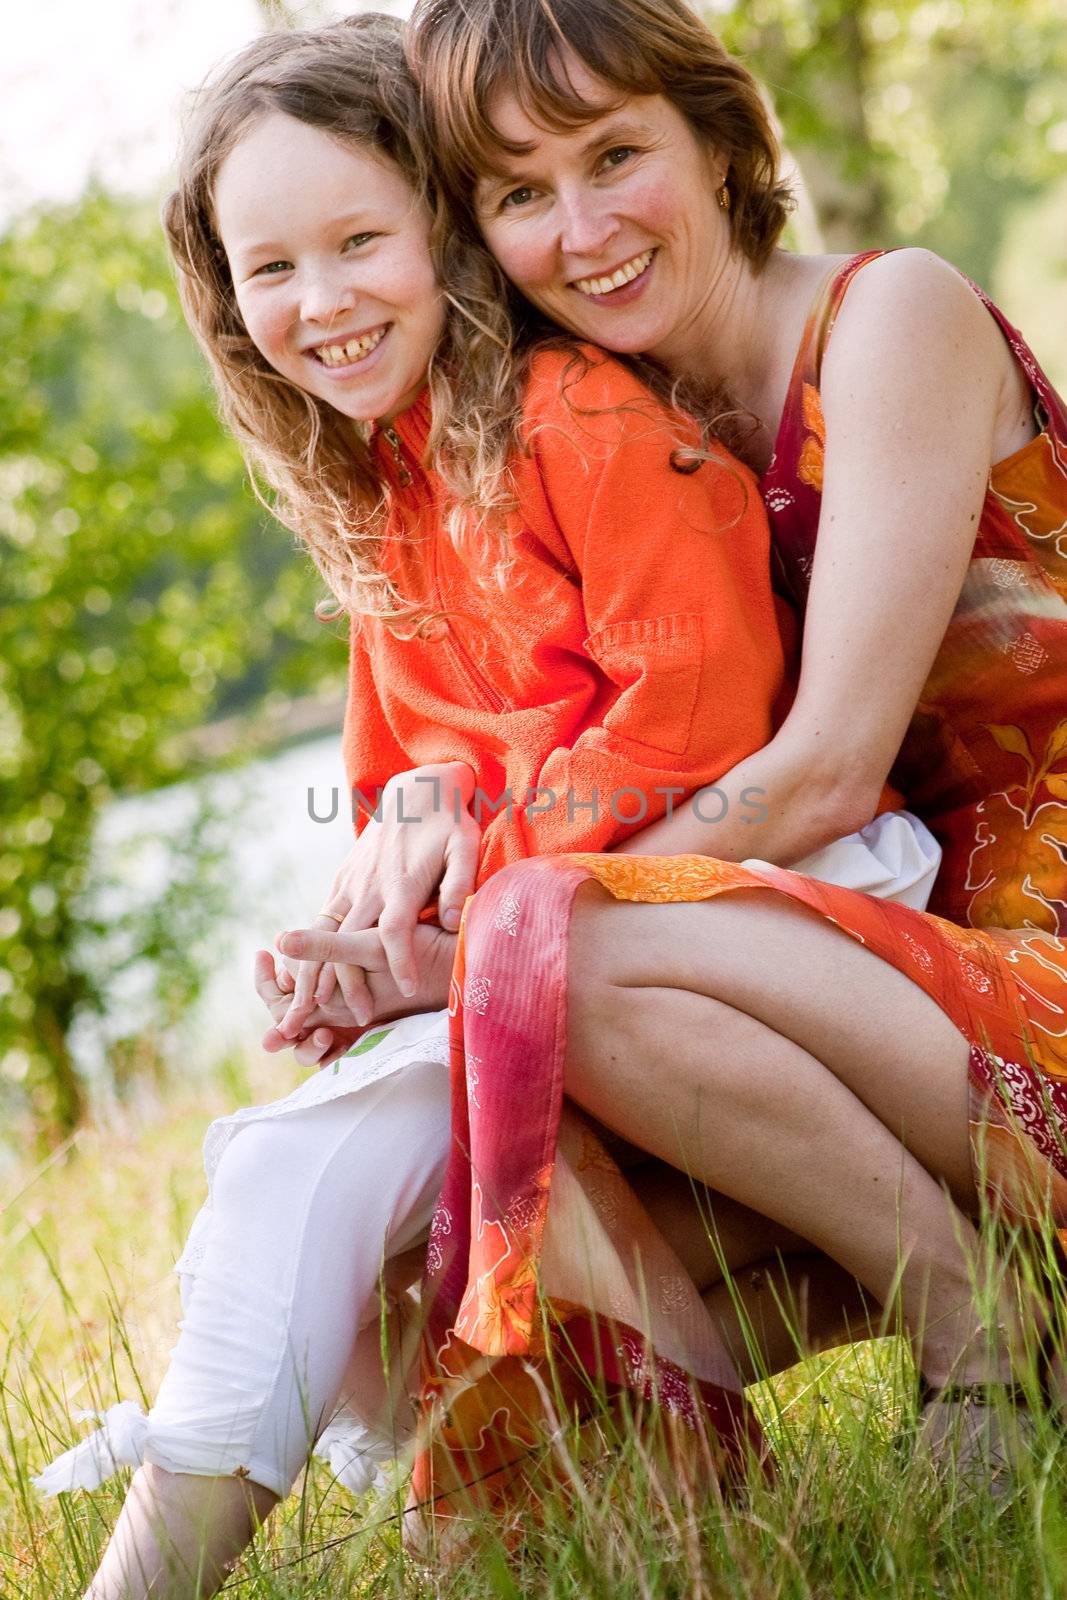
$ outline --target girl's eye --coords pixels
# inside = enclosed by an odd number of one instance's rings
[[[346,241],[346,245],[358,247],[379,236],[373,232],[364,232],[353,235]]]
[[[633,147],[619,146],[606,151],[602,157],[602,165],[611,168],[616,168],[624,164],[635,152]]]
[[[504,197],[501,203],[501,209],[521,207],[529,202],[534,192],[530,186],[523,186],[512,191]]]
[[[289,270],[291,263],[283,260],[280,260],[268,263],[257,269],[252,276],[264,276],[275,275],[280,272]]]

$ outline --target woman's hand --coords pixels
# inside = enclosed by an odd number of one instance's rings
[[[463,762],[425,765],[389,780],[382,794],[379,821],[372,817],[334,878],[329,896],[313,927],[326,933],[352,933],[376,927],[393,980],[402,998],[411,999],[420,982],[415,937],[420,912],[437,897],[439,922],[446,931],[457,929],[464,900],[475,888],[482,832],[468,809],[474,790],[475,772]],[[371,1020],[373,1003],[365,972],[351,961],[324,965],[317,959],[302,959],[296,974],[292,1004],[281,1031],[290,1042],[305,1029],[315,1007],[329,999],[337,982],[353,1018],[365,1025]]]

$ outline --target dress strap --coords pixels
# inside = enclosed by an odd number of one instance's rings
[[[891,252],[879,249],[859,253],[828,274],[819,289],[810,307],[791,376],[783,422],[802,395],[804,382],[819,388],[823,358],[846,291],[857,273],[870,262]]]

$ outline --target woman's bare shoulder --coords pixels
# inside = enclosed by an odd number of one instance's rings
[[[994,360],[1004,348],[997,326],[971,283],[951,263],[923,247],[908,247],[889,251],[868,261],[855,275],[842,302],[830,348],[897,345],[910,346],[920,342],[931,353],[952,351],[961,339],[973,340]]]

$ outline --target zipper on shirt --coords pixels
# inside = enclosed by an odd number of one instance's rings
[[[507,709],[507,703],[486,677],[478,671],[462,643],[457,639],[454,628],[450,627],[449,632],[444,641],[454,663],[466,681],[470,692],[475,699],[480,699],[485,709],[498,713]]]
[[[390,447],[393,455],[400,487],[409,487],[413,481],[412,475],[404,459],[401,442],[394,428],[387,425],[382,427],[382,435]]]
[[[451,623],[446,623],[447,631],[443,641],[446,650],[459,674],[466,684],[469,694],[487,710],[498,714],[509,709],[508,702],[476,665]],[[447,618],[449,614],[444,602],[441,568],[441,529],[433,541],[432,556],[432,574],[438,610]]]

